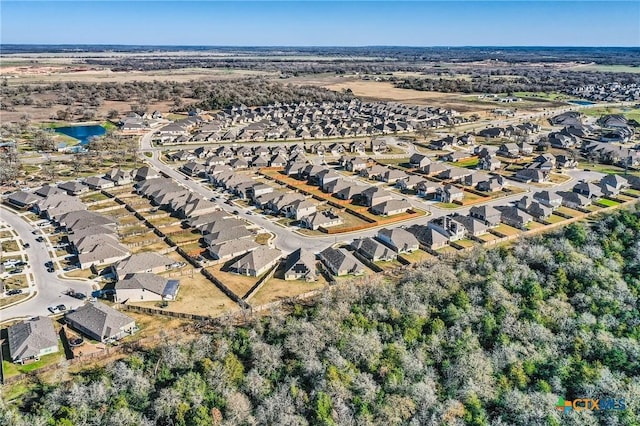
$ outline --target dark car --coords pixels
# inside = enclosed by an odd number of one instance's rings
[[[57,305],[57,307],[56,307],[59,311],[60,312],[66,311],[67,309],[65,305],[63,304],[59,304],[61,305]]]
[[[29,248],[30,246],[30,244],[28,243],[24,243],[23,246],[23,248]]]
[[[48,267],[47,270],[47,272],[51,273],[55,272],[55,269],[52,267]]]
[[[233,213],[234,215],[238,215],[239,213],[239,211],[238,210],[234,210]]]
[[[69,295],[72,297],[81,300],[86,299],[87,296],[83,293],[75,292]]]
[[[53,267],[53,262],[51,261],[46,261],[44,265],[49,268],[49,267]]]
[[[43,242],[44,240],[45,239],[41,236],[40,236],[36,238],[36,241],[39,242]]]
[[[21,289],[13,289],[6,292],[7,297],[8,296],[20,294],[24,291]]]

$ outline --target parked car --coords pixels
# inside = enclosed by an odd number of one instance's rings
[[[48,269],[47,267],[47,272],[51,273],[55,272],[55,271],[54,267],[49,267]]]
[[[43,242],[44,240],[45,239],[41,236],[40,236],[36,238],[36,241],[39,242]]]
[[[8,273],[13,274],[19,274],[23,272],[23,269],[19,268],[17,268]]]
[[[61,313],[60,312],[60,308],[59,310],[58,306],[49,306],[47,309],[53,314]]]
[[[29,248],[30,246],[30,244],[28,243],[24,243],[23,246],[23,248]]]
[[[7,297],[8,296],[15,295],[23,293],[23,290],[21,289],[13,289],[6,292]]]
[[[61,305],[57,305],[56,308],[57,308],[59,312],[63,312],[67,310],[66,306],[63,304],[59,304]]]
[[[77,299],[82,300],[86,299],[87,296],[83,293],[77,292],[73,292],[70,294],[68,294],[72,297]]]
[[[51,261],[46,261],[44,265],[49,268],[49,267],[53,267],[53,262]]]

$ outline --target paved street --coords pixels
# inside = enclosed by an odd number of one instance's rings
[[[63,294],[70,289],[90,295],[92,290],[90,282],[60,279],[55,273],[49,273],[44,264],[51,259],[46,243],[36,242],[37,235],[33,235],[32,231],[36,228],[12,211],[2,207],[0,213],[2,220],[9,224],[19,235],[23,241],[31,245],[25,250],[28,256],[28,267],[25,272],[31,271],[35,278],[35,290],[37,294],[28,301],[0,310],[0,323],[15,318],[29,317],[39,315],[49,315],[48,306],[62,304],[72,308],[80,306],[83,302]]]

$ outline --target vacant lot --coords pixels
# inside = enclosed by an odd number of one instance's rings
[[[238,308],[238,306],[201,274],[195,274],[193,278],[183,279],[181,281],[179,293],[176,301],[171,301],[165,310],[175,312],[188,313],[202,315],[206,315],[214,317]],[[159,302],[140,302],[133,305],[158,308]]]
[[[316,282],[309,282],[296,280],[292,281],[285,281],[282,277],[281,271],[277,271],[273,278],[269,279],[252,298],[247,301],[255,306],[293,297],[315,290],[326,287],[327,282],[321,274]]]
[[[239,297],[242,297],[256,284],[260,277],[255,277],[237,274],[235,273],[229,272],[226,266],[233,262],[227,262],[227,263],[210,267],[206,269],[210,272],[234,293]]]

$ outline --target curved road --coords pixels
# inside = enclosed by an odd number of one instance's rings
[[[37,235],[33,235],[32,231],[36,228],[12,211],[5,208],[0,208],[0,213],[2,220],[9,224],[19,235],[22,241],[30,244],[29,248],[24,249],[28,256],[28,267],[24,270],[33,274],[35,282],[36,295],[24,302],[0,310],[0,323],[16,318],[30,317],[40,315],[50,315],[47,307],[53,305],[64,304],[69,308],[78,308],[83,302],[64,294],[70,289],[90,295],[92,290],[91,283],[86,281],[66,280],[58,278],[55,273],[49,273],[44,265],[51,258],[46,241],[41,243],[36,241]]]

